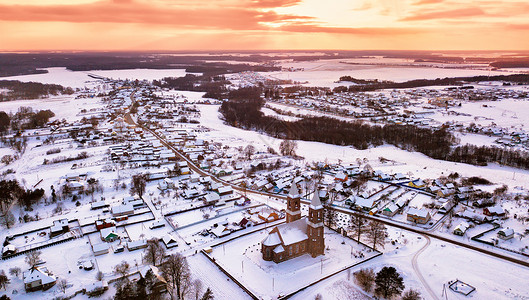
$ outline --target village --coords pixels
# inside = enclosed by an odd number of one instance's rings
[[[17,179],[28,190],[44,189],[44,195],[28,206],[12,204],[4,212],[6,229],[1,230],[2,250],[2,270],[11,274],[6,290],[12,299],[112,296],[123,278],[133,281],[149,280],[147,295],[173,295],[175,284],[162,275],[161,260],[177,254],[188,258],[192,275],[203,281],[203,290],[210,287],[219,299],[234,297],[238,299],[303,298],[326,279],[349,274],[382,259],[389,261],[401,251],[411,255],[421,247],[418,239],[434,239],[523,267],[529,267],[529,194],[523,186],[511,186],[484,178],[480,173],[468,177],[455,171],[434,176],[407,169],[404,163],[381,156],[310,160],[295,154],[297,142],[261,140],[257,142],[233,138],[211,121],[221,100],[202,98],[202,93],[165,90],[144,81],[113,80],[101,77],[95,80],[97,88],[87,88],[70,100],[84,103],[68,117],[52,120],[43,127],[5,135],[4,140],[24,139],[27,144],[23,151],[10,148],[3,141],[2,156],[12,157],[0,168],[3,180]],[[508,147],[527,148],[528,136],[523,127],[490,119],[482,122],[457,110],[473,98],[484,97],[500,106],[502,101],[526,98],[528,90],[488,87],[484,90],[422,89],[350,94],[346,92],[305,96],[284,93],[277,99],[267,98],[267,108],[284,117],[295,118],[312,113],[333,115],[342,119],[363,119],[367,122],[444,126],[443,116],[463,115],[466,119],[449,123],[448,129],[490,139],[484,143],[499,143]],[[309,227],[322,228],[321,252],[292,258],[265,259],[265,252],[281,253],[300,250],[287,242],[288,226],[306,218]],[[475,283],[454,275],[450,294],[457,298],[465,287]],[[432,296],[422,281],[409,281],[425,297]],[[478,298],[488,296],[483,284],[469,291]],[[360,224],[368,223],[375,227],[390,228],[373,233]],[[157,249],[164,254],[149,258],[149,249]],[[240,80],[266,80],[243,74]],[[295,244],[305,240],[289,233]],[[274,232],[282,234],[280,244]],[[302,233],[304,239],[313,233]]]

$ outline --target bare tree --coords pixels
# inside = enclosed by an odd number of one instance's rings
[[[57,284],[59,290],[63,292],[64,293],[65,293],[67,288],[68,288],[68,284],[69,284],[67,279],[60,279]]]
[[[253,145],[247,145],[244,149],[243,154],[244,152],[244,155],[248,158],[246,159],[250,160],[252,155],[254,154],[256,149],[255,148]]]
[[[197,279],[192,282],[192,290],[195,300],[200,300],[202,294],[203,286],[202,282],[198,279]]]
[[[357,235],[356,236],[357,241],[360,241],[361,236],[367,229],[366,230],[367,221],[365,217],[361,214],[353,214],[351,215],[350,224],[350,230],[352,231],[353,235]]]
[[[282,155],[287,156],[294,156],[296,155],[295,151],[297,148],[297,142],[293,140],[283,140],[280,144],[280,151]]]
[[[157,239],[153,238],[154,239],[149,239],[147,242],[147,246],[144,251],[144,256],[143,258],[144,262],[151,264],[155,266],[160,265],[163,261],[163,259],[165,255],[165,248],[161,245]]]
[[[404,300],[420,300],[422,299],[421,294],[419,291],[413,289],[409,289],[404,292],[401,299]]]
[[[114,269],[114,274],[115,272],[118,276],[126,281],[128,281],[128,275],[130,268],[129,262],[123,261],[122,262],[115,266]]]
[[[0,288],[6,289],[7,285],[10,281],[6,274],[4,270],[0,270]]]
[[[98,271],[96,274],[96,280],[98,281],[102,281],[104,277],[104,273],[102,271]]]
[[[132,176],[130,192],[132,193],[130,194],[136,194],[141,198],[143,195],[145,191],[146,187],[147,175],[143,174],[137,174]]]
[[[162,273],[168,284],[168,287],[172,298],[183,299],[184,295],[188,293],[190,286],[191,279],[191,275],[189,267],[187,261],[185,257],[179,253],[177,253],[169,256],[161,267]]]
[[[337,212],[332,205],[333,201],[332,199],[327,200],[329,201],[325,201],[323,205],[324,209],[324,220],[326,224],[329,228],[331,228],[335,227],[336,223],[337,216]]]
[[[9,269],[9,274],[13,276],[18,277],[21,273],[21,268],[19,267],[14,267]]]
[[[372,243],[372,247],[376,250],[376,246],[378,245],[384,248],[385,242],[386,240],[387,230],[384,224],[380,222],[376,221],[370,221],[368,224],[366,233],[367,235],[368,240]]]
[[[372,268],[364,268],[354,273],[354,276],[356,281],[366,292],[370,292],[371,291],[374,284],[375,278],[375,274]]]
[[[42,253],[41,251],[35,250],[26,253],[25,261],[30,267],[31,268],[35,266],[40,260],[40,256]]]

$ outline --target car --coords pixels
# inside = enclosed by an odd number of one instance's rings
[[[114,249],[114,253],[117,253],[124,252],[124,247],[122,246],[116,246]]]

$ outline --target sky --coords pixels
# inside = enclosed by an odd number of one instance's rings
[[[529,50],[529,1],[519,0],[466,0],[462,1],[440,0],[188,0],[0,0],[0,51],[87,50],[132,50],[137,51],[160,50],[271,50],[279,49],[373,50]]]

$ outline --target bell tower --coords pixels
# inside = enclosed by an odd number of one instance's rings
[[[323,207],[319,198],[319,191],[316,189],[309,208],[308,223],[307,221],[308,249],[312,257],[324,254],[324,236],[323,213]]]
[[[292,183],[287,199],[286,221],[288,223],[295,221],[301,218],[300,203],[300,198],[299,191],[294,181]]]

